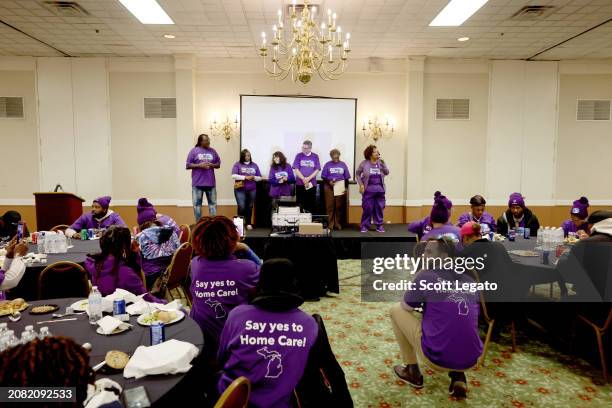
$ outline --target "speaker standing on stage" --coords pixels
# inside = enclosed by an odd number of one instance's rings
[[[350,173],[346,164],[340,160],[340,150],[334,149],[330,151],[331,160],[324,165],[321,176],[324,182],[324,194],[327,213],[329,220],[328,225],[330,229],[342,229],[342,224],[346,208],[346,190],[347,182],[350,178]],[[334,185],[337,183],[341,183],[340,187]]]
[[[209,137],[205,133],[198,136],[197,144],[191,150],[188,155],[186,162],[186,170],[192,170],[192,199],[194,210],[195,221],[197,222],[201,217],[201,210],[203,194],[206,194],[207,201],[209,209],[209,216],[216,216],[216,183],[214,170],[220,168],[221,160],[215,149],[211,148]]]
[[[312,152],[312,142],[308,140],[304,140],[302,147],[302,152],[297,154],[292,165],[296,173],[296,193],[297,201],[304,212],[308,212],[312,214],[315,208],[316,197],[317,175],[321,168],[319,158],[317,154]]]
[[[383,225],[383,214],[386,203],[384,177],[389,174],[389,170],[385,163],[380,157],[380,153],[375,145],[369,145],[364,151],[365,160],[361,162],[356,172],[356,177],[362,196],[362,206],[361,233],[368,232],[372,219],[377,226],[376,232],[385,232]]]
[[[287,163],[285,155],[282,152],[278,151],[273,154],[272,163],[270,168],[268,180],[270,184],[269,194],[271,198],[271,202],[272,210],[275,211],[278,207],[278,201],[281,196],[289,196],[293,195],[292,190],[292,184],[295,184],[295,177],[291,168]]]
[[[261,180],[261,173],[258,165],[252,162],[251,153],[246,148],[241,151],[239,161],[234,164],[232,170],[232,179],[234,179],[234,192],[238,207],[238,215],[244,217],[247,229],[252,230],[251,221],[252,211],[256,196],[256,182]]]

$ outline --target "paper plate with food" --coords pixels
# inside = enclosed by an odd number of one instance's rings
[[[150,313],[143,314],[138,317],[137,322],[141,325],[145,326],[149,326],[155,322],[160,321],[167,325],[173,324],[182,320],[185,316],[184,312],[180,310],[156,310]]]
[[[49,313],[57,311],[59,308],[59,306],[55,304],[43,304],[45,305],[40,305],[32,307],[29,312],[30,314],[35,315],[40,315]]]
[[[87,311],[88,303],[88,299],[83,299],[73,303],[70,307],[76,312],[85,312]]]
[[[20,312],[28,308],[29,304],[22,298],[17,298],[13,300],[8,300],[0,301],[0,316],[12,315],[13,313]]]
[[[571,245],[575,244],[581,240],[575,236],[569,236],[565,238],[564,241],[565,244]]]
[[[537,257],[541,255],[538,252],[530,250],[510,250],[509,253],[517,256],[526,257]]]

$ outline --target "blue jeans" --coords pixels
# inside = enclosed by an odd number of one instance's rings
[[[251,225],[252,211],[256,196],[256,190],[235,189],[234,191],[236,200],[238,207],[238,215],[244,217],[245,225]]]
[[[192,200],[194,209],[194,213],[196,224],[201,217],[201,210],[203,199],[203,194],[206,194],[207,203],[209,208],[209,216],[216,216],[216,205],[217,201],[216,196],[216,189],[214,186],[208,187],[200,187],[192,186]]]

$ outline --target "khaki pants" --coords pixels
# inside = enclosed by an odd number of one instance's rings
[[[346,194],[339,196],[334,196],[333,187],[326,182],[324,185],[324,194],[326,209],[327,214],[329,218],[328,223],[328,227],[331,229],[336,228],[341,230],[346,204]],[[344,182],[344,180],[340,180],[342,181],[337,182]]]
[[[446,372],[454,370],[441,367],[433,363],[424,355],[421,343],[422,335],[421,320],[414,312],[405,310],[399,302],[390,309],[390,317],[394,333],[400,347],[401,357],[403,360],[404,364],[416,364],[418,359],[419,364],[424,364],[437,371],[441,371]]]

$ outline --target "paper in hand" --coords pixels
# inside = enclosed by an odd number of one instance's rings
[[[305,189],[308,190],[312,188],[313,186],[312,182],[309,181],[306,185],[305,183]]]
[[[340,196],[344,194],[346,190],[344,181],[342,180],[338,181],[336,181],[333,186],[334,197],[335,196]]]

